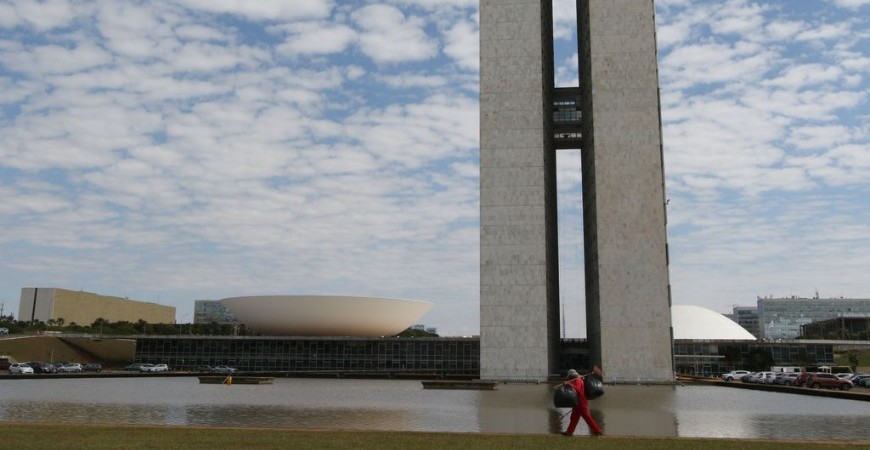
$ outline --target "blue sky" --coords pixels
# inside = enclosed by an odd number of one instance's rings
[[[478,70],[477,2],[468,0],[294,1],[186,0],[162,1],[0,0],[0,296],[6,311],[16,314],[22,286],[54,286],[176,305],[180,322],[190,322],[194,300],[258,294],[353,294],[429,300],[436,305],[421,321],[449,335],[477,334],[479,321]],[[870,110],[868,102],[870,0],[658,0],[657,15],[673,303],[702,305],[723,313],[767,295],[870,297]],[[580,182],[578,153],[568,151],[559,155],[561,277],[567,336],[584,336],[582,305],[582,242],[576,197]],[[577,83],[573,1],[554,0],[557,83],[565,87]]]

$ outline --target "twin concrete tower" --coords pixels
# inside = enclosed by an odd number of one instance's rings
[[[560,364],[560,314],[557,225],[556,152],[561,149],[580,149],[582,157],[583,219],[587,334],[590,362],[601,366],[606,380],[620,382],[672,382],[674,378],[660,109],[653,0],[577,0],[579,68],[579,88],[554,88],[552,0],[480,0],[480,58],[481,312],[481,378],[504,380],[542,380],[565,371]]]

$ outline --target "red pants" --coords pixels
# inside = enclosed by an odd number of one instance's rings
[[[566,432],[569,436],[573,435],[580,418],[582,416],[589,428],[592,435],[598,435],[602,433],[600,428],[591,415],[587,404],[582,403],[572,408],[569,425]]]

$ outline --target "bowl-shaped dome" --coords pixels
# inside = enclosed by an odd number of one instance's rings
[[[743,340],[752,341],[757,340],[754,336],[738,324],[721,314],[707,308],[691,305],[672,305],[671,310],[673,333],[673,339],[710,340]]]
[[[258,296],[226,298],[219,301],[243,323],[263,335],[301,336],[365,336],[370,337],[394,335],[408,328],[433,306],[428,302],[368,297],[292,295],[294,296]]]

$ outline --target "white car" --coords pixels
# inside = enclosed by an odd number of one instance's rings
[[[745,370],[734,370],[727,373],[722,374],[721,378],[725,381],[730,382],[736,380],[740,380],[742,376],[750,374],[752,372]]]
[[[774,372],[765,371],[759,372],[752,376],[749,381],[752,383],[761,384],[768,384],[772,382],[776,375]]]
[[[10,374],[34,374],[33,368],[26,363],[14,363],[10,365],[9,370]]]
[[[78,363],[70,363],[64,365],[59,368],[58,367],[58,372],[71,373],[75,373],[82,372],[82,365]]]
[[[168,365],[164,364],[157,364],[152,366],[147,369],[148,372],[167,372],[170,370],[169,369]]]

